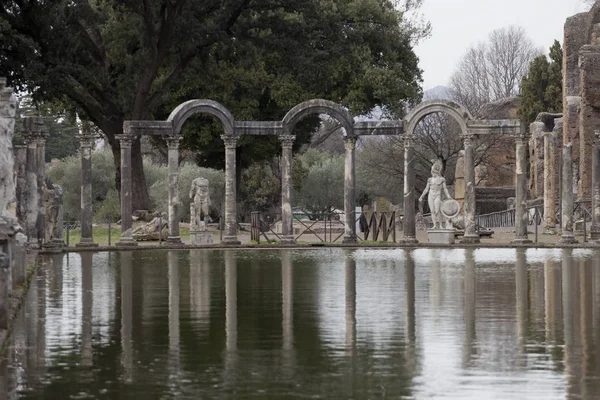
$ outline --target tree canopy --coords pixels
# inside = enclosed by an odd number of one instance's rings
[[[518,111],[518,115],[521,119],[530,123],[534,121],[540,112],[562,112],[562,66],[563,52],[559,42],[556,39],[550,48],[549,57],[542,55],[535,58],[529,65],[529,71],[527,75],[523,77],[520,90],[521,105]]]
[[[163,119],[180,102],[194,98],[213,98],[228,107],[237,119],[278,120],[299,101],[320,97],[339,102],[356,114],[366,113],[378,104],[390,115],[401,116],[406,102],[417,102],[421,95],[421,74],[412,47],[415,38],[427,32],[427,27],[420,28],[409,22],[392,0],[330,0],[317,2],[309,0],[209,0],[203,1],[181,0],[56,0],[10,0],[0,8],[0,75],[8,77],[10,84],[40,100],[68,99],[105,134],[115,157],[116,185],[120,189],[119,143],[115,136],[121,134],[124,120]],[[219,130],[202,118],[196,118],[184,127],[184,147],[200,150],[199,161],[206,166],[219,166],[223,157],[222,144],[214,131]],[[139,141],[133,141],[132,156],[134,208],[146,208],[150,201],[143,171]],[[243,162],[273,156],[278,144],[268,139],[244,138],[237,152]],[[310,128],[299,131],[297,147],[310,138]],[[419,6],[419,1],[405,1],[404,7]]]

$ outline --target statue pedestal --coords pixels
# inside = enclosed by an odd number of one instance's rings
[[[455,229],[430,229],[427,231],[428,235],[429,243],[436,244],[445,244],[449,245],[455,243]]]
[[[191,245],[209,245],[213,244],[213,232],[204,230],[205,231],[190,231],[190,235]]]

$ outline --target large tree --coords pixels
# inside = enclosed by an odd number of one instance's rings
[[[550,49],[549,58],[545,55],[541,55],[532,60],[529,66],[529,71],[527,75],[523,77],[520,90],[521,105],[518,111],[518,115],[521,119],[530,123],[534,121],[540,112],[553,112],[557,113],[562,112],[562,66],[563,52],[559,42],[556,39]]]
[[[482,105],[501,99],[517,95],[522,77],[526,74],[530,63],[533,59],[542,53],[527,35],[524,28],[516,26],[511,26],[491,31],[487,41],[476,44],[470,47],[463,56],[450,79],[450,86],[454,99],[465,106],[477,117]]]
[[[238,119],[280,119],[286,110],[300,101],[313,97],[324,97],[341,103],[360,114],[378,104],[394,115],[402,114],[404,101],[417,101],[420,97],[420,72],[412,46],[414,39],[426,31],[406,22],[391,0],[332,0],[328,2],[271,0],[124,0],[6,1],[0,11],[0,75],[7,76],[11,85],[33,94],[34,98],[48,100],[67,98],[105,134],[114,156],[116,171],[116,186],[120,189],[119,143],[115,136],[122,133],[123,120],[163,119],[177,103],[192,98],[212,98],[223,102]],[[205,149],[199,160],[213,166],[222,161],[221,143],[215,139],[214,129],[204,128],[209,136],[187,134],[185,146]],[[147,208],[149,200],[143,169],[139,141],[134,141],[132,152],[134,208]],[[274,141],[249,139],[242,141],[240,151],[250,159],[274,152]],[[421,2],[405,1],[404,6],[418,6]],[[187,130],[197,132],[192,123]],[[309,140],[306,133],[299,141]]]

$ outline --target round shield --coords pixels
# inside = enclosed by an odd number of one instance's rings
[[[443,215],[447,218],[453,218],[457,216],[460,212],[460,205],[457,200],[451,199],[447,199],[442,202],[440,210]]]

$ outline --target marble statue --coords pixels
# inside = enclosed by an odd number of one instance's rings
[[[209,181],[204,178],[200,177],[193,180],[190,189],[189,196],[192,201],[190,204],[190,230],[197,231],[204,227],[204,231],[206,228],[204,222],[210,222],[211,220],[209,216],[209,207],[211,203],[209,192]]]
[[[45,224],[45,242],[50,243],[57,239],[62,238],[61,230],[59,226],[62,222],[61,214],[63,205],[63,190],[59,185],[53,184],[55,185],[50,184],[45,191],[45,207],[46,211],[45,215],[46,219]]]
[[[16,216],[16,192],[14,172],[13,137],[17,102],[11,88],[6,88],[6,79],[1,77],[0,82],[0,217],[4,218],[8,225],[14,226],[18,226]]]
[[[452,229],[452,225],[448,218],[444,216],[442,209],[442,191],[448,199],[452,199],[448,191],[445,178],[441,176],[442,164],[440,160],[438,160],[432,165],[431,172],[432,176],[428,179],[426,187],[419,199],[420,208],[420,212],[422,212],[422,204],[424,196],[428,193],[428,204],[431,211],[431,215],[433,223],[433,229],[443,229],[443,223],[444,221],[447,229]]]
[[[161,213],[157,213],[151,221],[135,229],[132,233],[133,238],[138,241],[151,240],[159,240],[161,231],[168,226],[168,218],[167,213],[163,212]],[[162,238],[166,238],[167,234],[163,234]]]

